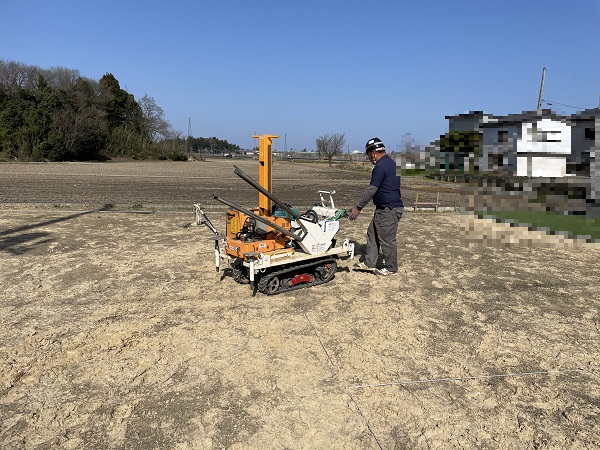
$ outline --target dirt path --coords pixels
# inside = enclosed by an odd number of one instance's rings
[[[206,228],[178,226],[193,219],[191,212],[139,214],[129,212],[65,211],[13,208],[0,212],[0,269],[3,292],[0,303],[0,447],[34,449],[158,448],[162,449],[331,448],[365,449],[420,448],[458,449],[469,448],[597,448],[600,442],[597,423],[600,412],[599,248],[591,247],[546,247],[506,241],[507,246],[470,246],[460,237],[465,218],[457,214],[404,214],[400,228],[401,276],[383,279],[351,270],[351,260],[342,260],[337,275],[330,284],[273,297],[258,295],[214,271],[210,233]],[[367,210],[354,222],[344,221],[340,235],[355,240],[360,254],[370,214]],[[222,227],[221,213],[214,211],[213,220]]]

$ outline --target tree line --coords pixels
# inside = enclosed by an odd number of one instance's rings
[[[188,146],[191,151],[203,153],[239,153],[243,150],[237,145],[229,143],[227,140],[222,140],[215,137],[204,138],[200,137],[198,138],[190,137],[188,140]]]
[[[41,161],[104,160],[119,157],[142,159],[150,158],[183,160],[188,158],[188,152],[215,153],[239,153],[243,150],[239,146],[214,137],[205,138],[183,137],[165,118],[164,110],[147,94],[138,100],[123,88],[113,73],[106,73],[99,81],[82,76],[79,71],[62,67],[55,67],[46,69],[13,61],[0,60],[0,160]],[[345,133],[322,135],[315,141],[319,154],[331,163],[333,158],[342,152],[345,144]]]
[[[90,160],[104,160],[116,157],[175,159],[185,159],[186,141],[166,120],[163,109],[158,106],[152,97],[145,95],[139,100],[122,88],[113,74],[107,73],[98,81],[80,75],[79,71],[60,67],[45,69],[12,61],[0,60],[0,158],[7,159],[42,161]]]

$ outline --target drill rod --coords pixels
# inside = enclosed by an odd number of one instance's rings
[[[298,235],[295,233],[280,226],[266,218],[246,209],[239,205],[229,200],[221,198],[213,194],[213,198],[218,201],[224,204],[265,224],[298,241],[298,242],[302,241],[303,237]]]
[[[300,226],[304,232],[308,232],[304,224],[299,220],[301,216],[275,196],[271,193],[265,189],[258,183],[238,167],[234,165],[235,171],[233,172],[257,190],[270,199],[282,209],[292,216],[297,222]]]

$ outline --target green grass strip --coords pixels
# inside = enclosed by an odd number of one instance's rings
[[[519,211],[479,211],[474,214],[488,218],[492,218],[497,219],[503,222],[510,222],[520,226],[526,226],[530,228],[553,232],[553,234],[565,234],[571,237],[585,237],[594,240],[600,240],[600,219],[592,219],[577,215],[564,215],[553,212]]]

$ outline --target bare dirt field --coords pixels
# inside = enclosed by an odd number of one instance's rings
[[[483,224],[457,213],[405,213],[399,228],[400,276],[383,278],[352,270],[352,260],[340,260],[337,276],[328,284],[276,296],[252,295],[249,288],[215,272],[210,230],[193,225],[193,203],[203,203],[217,227],[224,228],[223,212],[212,199],[212,192],[254,207],[257,194],[233,175],[233,163],[256,177],[256,161],[228,161],[177,163],[130,162],[99,164],[0,164],[0,448],[5,449],[426,449],[591,449],[600,447],[600,320],[600,249],[595,245]],[[353,205],[368,181],[368,175],[308,164],[281,162],[274,165],[274,193],[295,206],[310,206],[320,189],[337,189],[339,205]],[[458,203],[456,187],[449,183],[403,179],[403,193],[409,205],[415,192],[443,192],[443,203]],[[344,219],[338,236],[351,238],[361,254],[371,211],[365,210],[354,223]],[[494,232],[497,246],[482,245]]]
[[[250,158],[201,161],[177,162],[75,163],[49,164],[45,163],[13,164],[9,163],[0,165],[0,204],[11,205],[23,203],[30,205],[78,209],[104,207],[108,209],[133,209],[188,210],[193,203],[201,203],[209,208],[213,205],[224,206],[211,198],[213,194],[231,199],[249,206],[257,206],[257,192],[234,174],[234,166],[238,166],[254,178],[258,178],[258,161]],[[274,161],[273,166],[273,193],[286,202],[298,207],[309,206],[318,200],[318,190],[337,190],[335,198],[339,205],[352,205],[357,202],[368,182],[371,173],[328,168],[327,163],[307,163],[287,161]],[[459,202],[459,185],[431,180],[416,179],[412,182],[404,184],[402,193],[405,201],[413,205],[416,193],[419,192],[419,202],[430,202],[435,200],[438,190],[442,206],[457,206]]]

